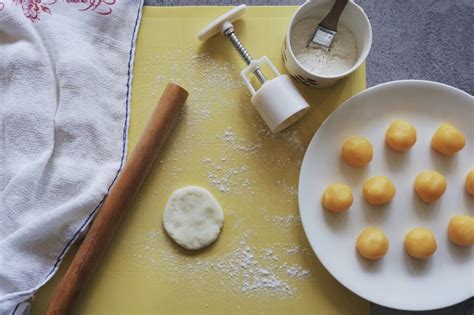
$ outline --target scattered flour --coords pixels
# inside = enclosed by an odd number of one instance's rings
[[[263,258],[269,260],[278,261],[279,259],[280,258],[276,255],[274,253],[272,249],[264,249],[263,251],[264,255]]]
[[[291,185],[290,185],[284,181],[280,180],[278,180],[277,183],[281,190],[287,193],[288,195],[293,196],[297,196],[298,192],[296,187]]]
[[[288,248],[286,248],[286,254],[288,255],[292,255],[303,252],[306,252],[306,249],[300,247],[302,246],[299,245],[295,245],[295,246]]]
[[[275,254],[275,250],[286,250],[281,244],[275,244],[270,248],[259,249],[249,246],[247,242],[248,235],[244,235],[243,239],[238,243],[236,248],[218,257],[211,257],[202,259],[197,256],[184,256],[167,246],[158,248],[157,244],[160,237],[164,237],[163,233],[151,232],[144,243],[134,247],[139,251],[146,250],[146,255],[135,253],[138,262],[145,266],[162,270],[171,275],[170,279],[178,285],[187,285],[191,282],[205,284],[208,273],[219,276],[220,287],[205,288],[211,290],[224,290],[230,292],[237,292],[261,297],[272,296],[286,297],[298,295],[294,283],[311,277],[310,271],[300,265],[284,262]]]
[[[233,127],[228,127],[227,129],[221,137],[226,145],[234,151],[243,151],[253,153],[257,153],[258,149],[262,147],[262,143],[254,144],[246,144],[246,140],[242,138],[237,138],[232,128]]]
[[[293,278],[298,278],[300,279],[308,277],[310,275],[309,271],[302,268],[301,266],[297,265],[292,265],[290,266],[286,266],[286,271],[287,275]]]
[[[279,229],[283,229],[287,230],[292,228],[296,226],[300,226],[301,224],[300,216],[296,214],[289,214],[281,216],[277,215],[271,215],[267,209],[263,208],[259,210],[263,213],[264,220],[269,223],[270,223],[274,226],[278,227]]]
[[[294,149],[296,153],[304,154],[306,148],[301,139],[296,129],[294,130],[285,130],[281,132],[274,134],[267,128],[263,129],[260,129],[258,132],[259,135],[263,135],[267,139],[278,142],[281,144],[287,144],[290,148]]]
[[[237,191],[241,193],[245,191],[246,193],[254,194],[251,190],[251,185],[249,179],[240,175],[248,173],[249,168],[246,164],[236,167],[228,167],[224,165],[227,160],[227,156],[223,156],[219,162],[214,162],[209,158],[203,159],[203,162],[209,170],[207,175],[209,183],[223,193],[228,193],[232,191]]]
[[[254,157],[255,154],[261,153],[265,145],[273,146],[287,147],[293,153],[275,158],[271,156],[271,163],[285,170],[291,167],[299,167],[301,163],[303,155],[305,151],[305,147],[296,130],[281,132],[277,134],[273,134],[267,129],[261,129],[255,132],[255,141],[250,141],[242,137],[237,136],[232,127],[228,126],[224,132],[215,136],[216,139],[222,140],[225,146],[234,152],[242,153],[245,160],[249,160],[262,157]],[[246,164],[238,165],[234,165],[227,163],[231,158],[225,154],[220,159],[220,163],[214,161],[208,157],[204,158],[203,161],[208,169],[207,175],[209,183],[224,193],[232,193],[241,194],[246,193],[255,194],[252,188],[251,181],[248,176],[250,167]],[[296,186],[290,185],[284,180],[278,180],[277,184],[288,196],[292,197],[297,195],[297,190]]]
[[[216,138],[221,138],[227,146],[234,151],[240,151],[253,153],[257,153],[263,146],[265,141],[270,141],[274,145],[286,145],[298,153],[304,154],[305,150],[305,146],[300,138],[297,130],[287,130],[274,134],[267,128],[261,129],[256,132],[258,143],[249,142],[244,138],[237,137],[232,127],[228,127],[222,135],[217,135]]]
[[[232,63],[212,58],[208,53],[198,54],[191,50],[174,50],[156,56],[156,60],[169,60],[171,76],[155,75],[155,82],[150,81],[151,94],[157,98],[161,92],[156,86],[164,86],[169,80],[183,84],[190,92],[186,108],[180,117],[180,128],[175,128],[174,133],[180,133],[179,137],[182,145],[169,148],[166,155],[160,157],[160,167],[168,171],[167,175],[177,178],[187,173],[186,163],[181,163],[181,167],[176,166],[177,160],[189,162],[202,161],[205,171],[203,175],[207,182],[224,194],[232,194],[252,197],[260,189],[252,182],[250,174],[254,159],[265,159],[265,162],[285,170],[299,168],[306,146],[297,130],[291,129],[273,135],[260,120],[248,125],[249,131],[245,137],[239,134],[238,129],[231,123],[215,134],[200,137],[203,123],[212,123],[226,107],[242,106],[241,101],[236,94],[246,90],[239,75],[239,67]],[[150,232],[145,240],[134,243],[132,248],[136,262],[152,272],[156,269],[162,270],[170,276],[165,279],[183,287],[189,284],[204,286],[210,276],[217,277],[218,286],[206,287],[206,290],[223,290],[227,292],[237,292],[259,297],[274,296],[282,297],[297,296],[297,284],[312,276],[304,266],[290,263],[297,256],[308,252],[297,244],[281,244],[277,242],[266,248],[249,246],[249,235],[254,235],[258,232],[250,229],[245,216],[240,215],[229,228],[236,236],[234,242],[224,251],[214,257],[186,256],[168,243],[164,234],[157,231]],[[300,225],[300,217],[296,214],[273,215],[263,209],[264,221],[273,228],[287,231]],[[297,193],[296,187],[283,179],[276,184],[283,197],[293,201]],[[197,156],[193,149],[201,145],[212,145],[217,155],[207,156]],[[269,147],[278,147],[289,154],[273,154]],[[192,78],[199,78],[198,82]]]
[[[224,260],[220,258],[216,264],[217,270],[229,275],[233,286],[242,292],[247,293],[255,292],[260,294],[265,293],[271,295],[293,295],[296,290],[274,272],[275,265],[265,266],[259,263],[255,256],[254,251],[242,240],[238,249],[225,256]]]
[[[299,215],[295,215],[289,214],[290,215],[282,216],[273,216],[272,218],[272,222],[276,225],[285,228],[290,228],[293,226],[299,226],[302,224],[301,223]]]

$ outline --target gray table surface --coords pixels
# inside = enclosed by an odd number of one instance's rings
[[[398,1],[356,0],[364,9],[370,19],[373,30],[373,45],[367,61],[367,85],[372,86],[384,82],[403,79],[420,79],[441,82],[461,89],[473,95],[474,89],[474,28],[472,24],[474,20],[474,0],[408,0]],[[430,315],[474,315],[474,297],[464,302],[451,307],[435,311],[419,312],[410,312],[395,310],[372,304],[371,315],[407,315],[411,314]],[[236,0],[145,0],[145,5],[169,6],[186,5],[237,5],[244,2]],[[299,5],[304,1],[298,0],[248,0],[245,4],[254,5]]]

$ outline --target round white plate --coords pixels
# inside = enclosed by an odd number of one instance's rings
[[[474,214],[474,198],[465,193],[464,183],[467,172],[474,167],[474,101],[472,96],[452,87],[434,82],[409,80],[391,82],[368,89],[346,101],[322,125],[310,143],[303,161],[299,182],[299,204],[302,223],[309,242],[320,261],[333,276],[346,287],[363,298],[384,306],[406,310],[425,310],[439,308],[455,304],[474,295],[474,268],[473,249],[460,247],[452,244],[447,237],[447,228],[450,218],[456,214]],[[384,230],[390,242],[388,254],[380,261],[368,261],[360,257],[355,250],[355,239],[366,226],[378,226]],[[434,256],[425,261],[415,260],[404,252],[403,240],[407,230],[422,225],[432,230],[438,242],[438,249]],[[345,139],[353,135],[363,135],[373,143],[375,157],[366,168],[354,169],[344,164],[340,158],[340,148]],[[466,147],[453,157],[446,157],[434,152],[430,146],[431,136],[438,126],[445,122],[451,123],[466,135]],[[419,199],[413,189],[414,178],[421,171],[431,169],[441,172],[447,179],[448,187],[443,197],[433,204],[426,204]],[[414,147],[406,153],[397,153],[387,147],[384,140],[384,134],[389,124],[396,119],[405,119],[414,125],[417,130],[418,140]],[[396,196],[389,205],[376,207],[370,206],[363,199],[361,194],[363,183],[369,178],[376,175],[386,175],[393,181],[397,189]],[[351,186],[354,194],[354,204],[346,213],[336,214],[324,210],[321,204],[321,196],[326,186],[334,182],[343,182]]]

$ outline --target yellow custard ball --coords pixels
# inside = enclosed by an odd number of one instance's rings
[[[404,242],[405,247],[409,255],[415,258],[422,259],[426,259],[430,257],[434,254],[437,249],[437,245],[435,237],[430,230],[425,228],[420,227],[413,229],[406,234]]]
[[[323,206],[327,209],[334,212],[341,212],[345,211],[352,205],[353,201],[353,197],[351,188],[347,185],[338,183],[335,183],[328,186],[325,190],[323,194],[322,201]]]
[[[369,204],[374,205],[382,205],[387,203],[392,200],[396,193],[396,189],[392,182],[385,176],[375,176],[366,182],[363,187],[363,195],[365,199]]]
[[[385,134],[385,138],[387,143],[393,150],[401,152],[409,150],[415,143],[417,139],[416,129],[408,122],[403,120],[395,120],[388,128]]]
[[[457,215],[452,218],[449,223],[448,230],[448,235],[450,240],[454,243],[461,246],[468,246],[474,244],[474,218],[469,216],[461,215]]]
[[[474,169],[472,169],[467,175],[465,181],[465,188],[468,193],[474,196]]]
[[[373,150],[372,145],[367,138],[356,136],[354,136],[347,139],[344,143],[342,147],[341,154],[342,159],[348,164],[353,167],[361,167],[366,165],[372,160],[373,156]]]
[[[432,138],[431,142],[432,148],[441,153],[445,155],[452,155],[460,151],[465,145],[465,138],[463,133],[458,129],[451,125],[447,124],[442,124],[435,132]]]
[[[445,192],[447,187],[447,183],[443,175],[435,171],[422,171],[416,178],[414,187],[416,192],[421,199],[426,202],[432,202],[438,200]]]
[[[387,253],[389,245],[388,239],[382,230],[378,228],[374,227],[367,227],[358,237],[356,243],[356,247],[358,251],[361,256],[367,259],[373,260],[378,259],[382,257]]]

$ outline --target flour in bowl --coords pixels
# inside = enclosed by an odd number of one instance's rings
[[[316,74],[326,76],[333,76],[341,74],[349,70],[356,62],[358,55],[358,49],[356,40],[352,32],[344,26],[339,25],[330,50],[328,51],[322,48],[316,48],[308,47],[308,43],[311,39],[319,23],[315,17],[302,19],[292,28],[290,41],[293,52],[296,58],[303,66],[307,70]]]

